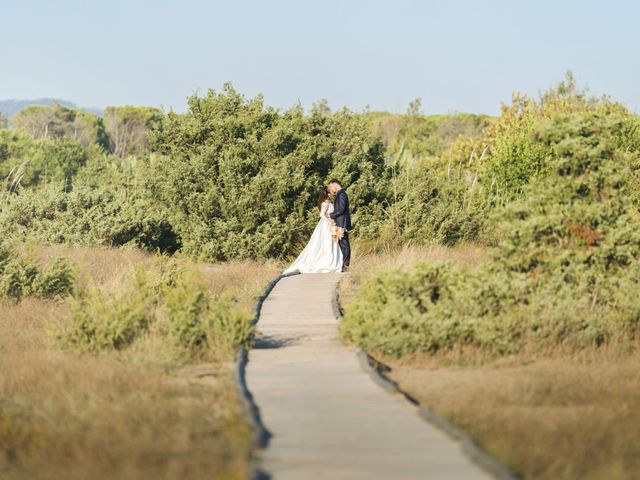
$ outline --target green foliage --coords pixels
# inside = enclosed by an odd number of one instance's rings
[[[75,272],[67,260],[61,257],[55,258],[42,269],[30,258],[0,244],[0,298],[9,298],[17,301],[25,297],[50,298],[63,297],[72,293],[75,279]]]
[[[214,356],[231,356],[239,346],[248,345],[253,337],[253,328],[250,322],[250,316],[240,306],[232,291],[225,289],[219,294],[213,294],[197,267],[190,265],[180,268],[176,264],[165,260],[159,270],[137,271],[132,281],[117,294],[107,294],[92,285],[80,290],[72,301],[72,313],[69,324],[58,333],[58,340],[64,347],[83,352],[97,352],[103,350],[122,350],[145,338],[154,336],[179,358],[210,358]]]
[[[144,274],[138,272],[132,285],[121,295],[117,297],[106,295],[94,286],[90,286],[80,290],[72,303],[72,313],[70,326],[59,334],[58,338],[65,347],[81,351],[97,351],[107,349],[122,349],[129,345],[141,334],[145,332],[153,318],[153,307],[156,300]]]
[[[640,299],[627,293],[638,289],[640,266],[640,120],[620,105],[578,89],[571,73],[563,82],[543,94],[538,102],[518,93],[495,120],[482,115],[420,115],[421,102],[413,101],[408,114],[332,112],[326,101],[320,101],[306,114],[300,106],[283,111],[264,106],[261,95],[249,100],[227,84],[223,91],[189,98],[187,114],[167,113],[145,107],[110,107],[105,113],[105,122],[91,114],[58,106],[27,108],[16,117],[17,130],[0,129],[0,173],[6,181],[0,202],[0,229],[6,238],[94,245],[128,245],[210,259],[288,257],[298,252],[318,219],[314,201],[318,187],[334,176],[346,184],[360,246],[378,247],[408,243],[436,242],[450,245],[470,239],[490,243],[490,261],[475,270],[464,270],[448,264],[420,265],[411,271],[377,272],[345,315],[342,334],[363,346],[393,355],[472,347],[503,354],[558,344],[576,348],[617,340],[628,342],[638,334]],[[90,288],[79,293],[72,324],[62,341],[81,350],[123,349],[144,336],[158,334],[175,349],[197,357],[239,345],[251,338],[251,329],[232,291],[212,296],[198,274],[170,270],[157,277],[146,275],[113,299]],[[62,296],[72,291],[73,271],[64,260],[54,260],[43,270],[26,256],[20,256],[0,251],[0,291],[4,297]]]
[[[80,109],[73,109],[56,103],[51,106],[33,105],[25,107],[12,117],[12,128],[24,131],[35,139],[47,138],[56,139],[68,139],[78,143],[85,147],[96,144],[103,148],[107,147],[107,138],[102,118],[93,113]]]
[[[378,272],[362,287],[356,300],[349,308],[340,325],[341,332],[350,340],[366,349],[378,351],[386,354],[399,356],[420,350],[433,351],[451,346],[463,332],[464,328],[456,321],[452,319],[446,305],[450,303],[458,283],[457,273],[447,264],[420,264],[412,272],[405,272],[396,269]]]
[[[416,243],[436,242],[449,245],[465,240],[473,240],[481,236],[486,214],[489,207],[479,183],[478,172],[470,169],[470,163],[477,160],[480,152],[464,150],[464,161],[456,153],[474,137],[487,130],[494,120],[484,115],[460,114],[422,116],[417,110],[405,115],[395,115],[383,113],[370,113],[364,114],[374,135],[382,140],[386,148],[386,161],[391,170],[391,178],[388,184],[389,195],[387,199],[373,210],[373,219],[364,230],[359,230],[360,246],[369,249],[398,246],[407,242]]]
[[[451,245],[461,241],[484,241],[493,244],[498,238],[488,217],[497,208],[522,197],[528,184],[538,178],[547,178],[556,153],[548,142],[541,141],[539,129],[541,122],[564,115],[593,113],[603,115],[626,115],[624,108],[604,98],[592,98],[577,89],[570,75],[567,80],[544,94],[539,103],[519,94],[514,95],[512,106],[503,106],[501,116],[493,121],[477,116],[478,137],[460,134],[454,142],[449,139],[444,150],[432,149],[429,138],[440,139],[439,135],[430,134],[421,138],[421,129],[431,121],[432,117],[407,116],[397,123],[397,132],[387,142],[392,155],[388,160],[393,172],[391,185],[393,200],[386,206],[381,217],[386,219],[371,236],[387,244],[433,242]],[[448,121],[474,120],[474,118],[452,116],[435,125],[446,125]],[[438,156],[430,156],[429,152],[438,152]],[[461,123],[472,129],[473,124]],[[630,142],[637,141],[627,135]]]
[[[364,114],[374,135],[382,138],[390,156],[395,156],[405,151],[416,157],[428,157],[441,155],[456,141],[460,138],[476,137],[492,124],[493,119],[486,115],[460,113],[443,115],[421,115],[419,111],[422,104],[415,99],[406,116],[402,115],[376,112]]]
[[[463,143],[451,152],[451,161],[467,163],[468,168],[478,174],[486,196],[491,205],[502,205],[520,196],[524,187],[531,179],[548,174],[548,167],[553,158],[552,153],[544,142],[538,141],[536,129],[540,121],[562,115],[576,113],[625,114],[626,110],[620,105],[605,98],[590,97],[587,91],[578,89],[571,73],[568,72],[565,81],[544,93],[538,102],[518,93],[514,94],[511,106],[503,105],[500,117],[477,138]],[[482,153],[475,163],[471,161],[470,155],[473,151]]]
[[[167,333],[178,346],[189,350],[197,350],[203,348],[207,343],[209,332],[204,317],[208,308],[207,301],[207,290],[201,279],[187,279],[183,276],[177,284],[172,288],[167,289],[165,296],[165,306],[168,318],[167,327]]]
[[[511,271],[545,273],[561,271],[564,267],[575,264],[585,264],[591,269],[606,271],[626,266],[640,258],[640,238],[634,233],[638,228],[639,212],[638,170],[640,166],[640,148],[632,150],[628,147],[640,138],[638,118],[628,114],[590,113],[559,115],[539,123],[536,133],[538,140],[549,148],[553,156],[548,177],[536,179],[527,186],[523,197],[496,211],[493,223],[498,236],[503,239],[497,248],[496,260]]]
[[[15,238],[31,238],[38,241],[99,245],[131,245],[171,252],[183,246],[185,254],[211,259],[291,257],[303,246],[317,220],[315,199],[318,187],[334,176],[345,182],[351,201],[354,234],[376,245],[385,243],[439,241],[448,244],[478,236],[486,214],[476,180],[469,189],[469,172],[464,168],[448,169],[435,157],[457,139],[478,133],[490,123],[487,117],[461,114],[444,116],[357,114],[344,110],[332,114],[326,101],[317,103],[307,115],[300,106],[283,112],[264,106],[260,96],[248,100],[227,84],[223,92],[191,97],[188,114],[162,114],[156,109],[141,107],[109,107],[105,112],[106,133],[113,156],[103,150],[100,142],[86,146],[72,139],[69,128],[80,116],[80,112],[59,106],[24,109],[22,131],[40,125],[35,120],[51,119],[46,136],[39,130],[29,131],[37,140],[19,130],[0,132],[0,173],[7,178],[0,223]],[[154,152],[147,153],[149,131]],[[388,126],[396,133],[387,138]]]
[[[479,238],[488,207],[476,176],[472,176],[461,168],[443,168],[439,159],[433,158],[421,159],[412,155],[406,150],[401,150],[398,157],[394,158],[392,164],[393,178],[390,184],[393,194],[393,199],[383,212],[378,215],[379,230],[369,236],[390,246],[408,242],[418,243],[435,242],[447,245],[452,245],[463,240],[473,240]]]
[[[64,257],[55,257],[49,262],[41,272],[36,276],[32,285],[32,291],[35,296],[41,298],[63,297],[73,292],[75,281],[75,270]]]
[[[212,259],[259,257],[278,257],[295,253],[306,240],[317,217],[315,199],[318,188],[334,176],[344,181],[350,197],[355,225],[364,232],[373,220],[378,206],[388,198],[387,184],[389,176],[381,143],[371,139],[366,123],[359,117],[345,110],[334,114],[315,110],[308,116],[298,107],[282,112],[263,106],[262,96],[247,100],[227,83],[224,92],[209,91],[205,97],[192,96],[189,100],[189,112],[183,116],[171,112],[163,118],[161,130],[152,137],[152,148],[161,155],[149,160],[148,185],[154,197],[166,207],[181,237],[186,253]]]
[[[235,349],[241,345],[248,346],[253,334],[253,330],[250,323],[250,316],[236,307],[237,301],[228,290],[216,296],[209,293],[207,287],[202,278],[190,271],[182,274],[174,286],[165,290],[165,309],[167,318],[166,333],[175,345],[194,354],[220,349]]]
[[[82,145],[71,139],[58,139],[44,138],[40,140],[34,140],[22,132],[11,130],[0,130],[0,174],[5,179],[11,170],[23,163],[25,164],[25,174],[21,181],[21,187],[33,186],[45,180],[50,181],[64,182],[68,189],[71,184],[71,180],[85,164],[88,158],[88,152]]]
[[[629,345],[637,338],[640,326],[640,299],[630,293],[640,288],[640,123],[636,116],[618,109],[595,108],[578,111],[558,111],[551,115],[539,117],[533,125],[524,127],[531,132],[532,150],[545,149],[545,175],[537,174],[530,178],[516,199],[494,209],[487,222],[496,240],[488,262],[473,271],[446,265],[418,265],[412,271],[377,272],[361,289],[353,305],[347,310],[341,329],[345,337],[365,347],[395,356],[446,349],[480,348],[498,355],[557,346],[577,349],[613,341]]]
[[[33,284],[38,274],[38,270],[35,264],[28,259],[22,256],[11,256],[4,261],[0,267],[1,276],[0,277],[0,296],[3,297],[18,300],[31,294]]]
[[[42,188],[24,191],[19,195],[12,196],[0,212],[0,231],[10,232],[12,238],[20,240],[30,239],[45,243],[61,243],[114,246],[131,245],[151,250],[158,249],[163,252],[174,252],[179,246],[179,242],[163,211],[142,195],[128,195],[123,191],[114,191],[110,188],[100,187],[95,188],[78,186],[70,191],[55,184],[50,184]]]
[[[495,126],[492,141],[486,146],[487,156],[482,166],[482,176],[487,188],[493,196],[501,201],[510,199],[521,193],[522,187],[528,183],[529,179],[543,173],[548,162],[550,153],[542,143],[536,141],[533,135],[533,131],[538,115],[535,103],[524,97],[515,96],[512,107],[503,108],[503,113]]]

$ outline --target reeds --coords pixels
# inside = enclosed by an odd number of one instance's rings
[[[5,180],[5,185],[2,194],[0,198],[0,205],[6,204],[11,195],[17,193],[20,187],[22,179],[23,179],[26,173],[26,167],[29,162],[27,159],[11,169]]]

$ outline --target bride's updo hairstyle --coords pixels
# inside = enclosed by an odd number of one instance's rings
[[[322,209],[322,205],[329,197],[330,193],[327,187],[325,186],[324,186],[320,188],[318,195],[317,205],[320,210]]]

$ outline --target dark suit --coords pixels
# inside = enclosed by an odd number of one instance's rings
[[[334,212],[330,215],[333,220],[334,218],[336,225],[346,230],[345,231],[343,237],[339,242],[339,246],[342,252],[343,258],[343,268],[349,266],[350,260],[350,245],[347,231],[352,229],[349,208],[349,201],[345,190],[341,189],[336,194],[334,202]]]

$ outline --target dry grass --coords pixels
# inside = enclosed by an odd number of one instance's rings
[[[640,344],[632,351],[611,345],[571,355],[557,347],[538,353],[535,357],[522,355],[497,359],[480,350],[451,351],[432,355],[419,355],[396,361],[389,358],[380,359],[392,367],[390,375],[408,393],[466,430],[488,451],[517,472],[530,479],[634,479],[640,468]],[[341,284],[341,303],[348,304],[356,287],[365,279],[372,269],[392,266],[409,267],[417,261],[444,260],[472,266],[483,260],[486,251],[481,247],[468,245],[450,249],[443,247],[413,248],[398,252],[355,259],[352,275]]]
[[[640,354],[619,355],[614,352],[590,351],[577,356],[533,359],[524,357],[498,361],[474,367],[441,366],[435,359],[416,359],[412,362],[390,363],[392,367],[391,377],[413,396],[465,429],[487,450],[528,479],[634,479],[640,467]]]
[[[18,303],[0,303],[0,477],[4,479],[107,479],[244,478],[247,474],[247,460],[251,448],[248,428],[233,385],[231,361],[222,361],[167,371],[156,362],[153,342],[134,352],[81,355],[63,351],[55,347],[49,329],[65,321],[68,312],[65,303],[28,299]],[[153,257],[134,250],[52,247],[37,250],[35,254],[45,257],[61,253],[79,264],[82,274],[107,290],[117,289],[131,276],[135,266],[154,262]],[[220,266],[203,266],[213,288],[249,284],[242,302],[250,309],[253,293],[277,273],[277,266],[247,262]]]

